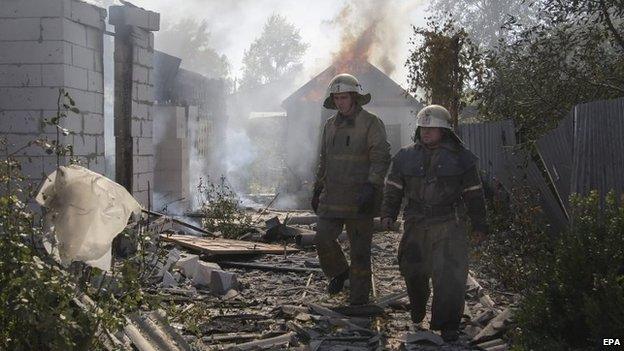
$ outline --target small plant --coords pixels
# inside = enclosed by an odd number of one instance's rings
[[[46,137],[37,139],[28,143],[28,145],[34,144],[42,147],[47,154],[52,154],[56,155],[57,161],[57,167],[61,165],[61,157],[68,156],[70,157],[70,163],[79,163],[74,157],[72,144],[66,144],[62,143],[61,135],[63,137],[76,134],[74,132],[61,126],[63,119],[68,118],[68,113],[80,114],[80,110],[76,107],[75,102],[68,92],[61,88],[59,91],[59,95],[57,101],[57,112],[55,116],[43,120],[42,124],[45,126],[53,126],[56,132],[56,137],[53,141]]]
[[[248,232],[252,223],[251,216],[245,213],[240,205],[240,201],[236,195],[226,183],[224,178],[221,179],[221,185],[216,185],[209,181],[206,185],[201,178],[198,186],[198,190],[202,198],[202,204],[200,210],[203,216],[202,225],[206,230],[214,232],[220,232],[223,237],[228,238],[237,238]]]

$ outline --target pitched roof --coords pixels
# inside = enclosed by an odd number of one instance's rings
[[[367,61],[351,63],[347,71],[355,76],[360,82],[365,92],[371,93],[372,97],[371,105],[413,106],[419,103],[398,84],[376,67]],[[320,103],[324,100],[327,87],[331,79],[336,75],[342,73],[345,69],[341,66],[334,64],[326,69],[306,83],[283,101],[281,105],[285,108],[290,105],[297,104],[301,102],[309,102]]]

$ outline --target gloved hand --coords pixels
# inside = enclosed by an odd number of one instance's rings
[[[311,206],[314,212],[316,213],[318,209],[320,196],[322,189],[315,188],[313,194],[311,201]]]
[[[358,213],[363,214],[371,213],[373,211],[375,199],[375,186],[371,183],[365,183],[362,187],[358,196]]]

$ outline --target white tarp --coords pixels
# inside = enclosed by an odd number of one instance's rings
[[[124,187],[99,174],[77,165],[60,167],[47,178],[37,196],[36,201],[47,210],[45,221],[50,229],[51,241],[46,247],[51,254],[57,255],[63,265],[67,265],[74,261],[81,261],[91,266],[106,270],[110,269],[111,261],[111,247],[113,239],[125,228],[131,214],[140,215],[141,206]]]

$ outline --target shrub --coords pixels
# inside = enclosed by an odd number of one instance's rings
[[[0,151],[3,155],[0,162],[0,287],[0,350],[102,350],[105,330],[113,333],[125,324],[125,317],[147,303],[142,293],[142,287],[149,277],[145,274],[153,270],[154,260],[148,266],[144,244],[133,256],[113,267],[113,273],[109,275],[95,268],[88,267],[81,263],[73,263],[67,270],[39,248],[43,237],[43,229],[28,205],[37,189],[21,173],[21,166],[13,155],[30,145],[40,145],[47,154],[56,155],[58,165],[63,160],[73,162],[72,145],[62,145],[60,135],[68,135],[72,133],[61,127],[59,122],[71,112],[79,112],[69,94],[61,89],[59,94],[57,115],[46,120],[45,124],[56,127],[57,133],[55,140],[43,138],[32,141],[10,154],[5,139],[0,138]]]
[[[240,205],[240,201],[236,195],[225,182],[223,178],[221,185],[216,185],[209,181],[206,185],[201,178],[198,189],[202,199],[200,210],[202,214],[202,225],[206,230],[214,232],[220,232],[223,237],[230,238],[237,238],[246,233],[249,232],[252,221],[251,217],[244,210]]]
[[[544,268],[544,261],[552,250],[553,240],[545,229],[546,225],[539,202],[537,191],[528,186],[515,183],[508,197],[497,194],[489,198],[487,205],[490,231],[488,238],[474,253],[476,257],[475,263],[479,266],[479,271],[496,279],[503,289],[519,293],[532,288],[537,282],[537,272]]]
[[[539,284],[529,291],[518,312],[518,322],[520,331],[519,340],[521,345],[530,349],[543,349],[546,345],[549,349],[558,350],[594,348],[599,340],[606,337],[621,337],[624,327],[624,273],[622,269],[624,261],[624,206],[618,203],[614,193],[610,192],[601,203],[598,192],[593,192],[586,197],[575,195],[571,197],[571,225],[569,231],[558,238],[552,255],[547,258],[545,267],[540,273]]]

